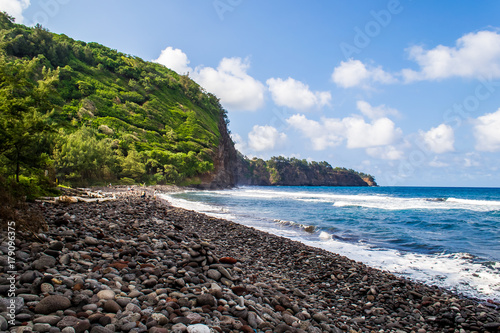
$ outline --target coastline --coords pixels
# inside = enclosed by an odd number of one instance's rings
[[[152,199],[153,188],[147,188],[147,197],[129,193],[126,188],[114,192],[119,194],[117,200],[63,205],[45,204],[44,214],[50,227],[43,244],[18,240],[21,277],[18,281],[18,296],[24,301],[17,314],[27,325],[46,324],[50,327],[67,327],[61,320],[81,322],[81,327],[90,332],[121,331],[192,331],[189,327],[227,332],[287,332],[400,331],[404,332],[499,331],[500,312],[495,304],[463,298],[445,290],[400,278],[333,253],[225,220],[171,206],[167,202]],[[41,309],[45,298],[66,297],[71,304],[65,308]],[[39,321],[52,312],[60,320],[53,324]],[[108,300],[98,294],[113,294]],[[125,322],[135,319],[133,328]],[[1,284],[6,286],[4,273]]]

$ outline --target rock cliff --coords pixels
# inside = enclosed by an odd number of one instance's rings
[[[238,170],[237,172],[238,164],[238,153],[230,136],[227,127],[226,121],[222,113],[218,125],[219,133],[220,131],[219,143],[213,158],[214,168],[213,172],[206,174],[201,177],[201,183],[198,187],[205,189],[212,189],[229,188],[237,185]]]
[[[240,156],[238,160],[237,170],[237,185],[254,185],[267,186],[271,185],[292,186],[378,186],[372,176],[359,173],[353,170],[349,170],[337,168],[335,169],[325,162],[308,162],[304,160],[293,159],[288,159],[280,157],[265,161],[258,159],[248,160]]]
[[[273,186],[378,186],[372,176],[349,169],[341,168],[334,168],[326,162],[310,162],[294,158],[274,157],[267,161],[256,158],[249,160],[235,149],[234,144],[228,132],[225,119],[222,115],[219,124],[220,138],[218,148],[214,156],[214,171],[201,177],[202,182],[199,187],[205,189],[229,188],[240,185]]]

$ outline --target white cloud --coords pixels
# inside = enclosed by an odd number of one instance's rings
[[[474,134],[476,141],[475,149],[479,151],[486,151],[493,152],[500,151],[500,108],[496,112],[487,114],[478,118],[475,122],[474,129]]]
[[[175,49],[169,46],[165,49],[161,51],[160,57],[152,61],[162,64],[168,68],[169,68],[182,75],[183,75],[194,70],[188,66],[190,62],[187,56],[183,51],[179,49]]]
[[[380,67],[367,67],[365,64],[358,60],[349,59],[347,62],[341,61],[341,64],[335,68],[332,74],[332,80],[338,85],[345,88],[350,88],[358,86],[363,88],[367,88],[374,82],[386,84],[396,82],[395,78],[390,74],[386,72]]]
[[[429,166],[434,167],[440,168],[443,167],[448,167],[449,165],[449,164],[438,160],[438,159],[437,155],[433,160],[429,162]]]
[[[209,67],[197,68],[192,76],[201,86],[221,99],[222,105],[230,110],[256,110],[263,106],[264,102],[264,98],[265,86],[259,81],[247,74],[247,71],[250,66],[248,60],[243,61],[241,58],[223,58],[216,69]]]
[[[240,58],[223,58],[216,69],[209,67],[197,66],[194,70],[189,66],[190,62],[187,56],[182,50],[168,47],[161,51],[159,58],[153,61],[157,62],[175,71],[180,74],[190,73],[190,77],[208,91],[220,98],[222,105],[230,110],[256,110],[264,105],[264,93],[266,89],[264,85],[246,73],[250,66],[248,60],[243,60]]]
[[[240,135],[235,133],[231,133],[231,137],[235,145],[235,148],[240,152],[244,154],[246,154],[245,153],[247,146],[246,142],[243,139]]]
[[[403,158],[404,156],[404,152],[391,145],[387,145],[389,146],[380,147],[366,148],[366,153],[372,157],[387,160],[399,160]]]
[[[401,129],[395,127],[394,122],[387,118],[382,118],[375,120],[371,123],[367,123],[360,117],[346,117],[342,121],[346,128],[347,148],[365,148],[388,145],[396,141],[402,134]]]
[[[339,145],[342,143],[345,129],[340,120],[336,119],[322,119],[322,123],[312,120],[307,119],[304,115],[296,114],[286,120],[288,124],[297,129],[307,138],[310,139],[314,150],[323,150],[329,147],[334,147]]]
[[[361,112],[363,114],[371,119],[376,119],[391,115],[396,116],[400,115],[399,114],[399,113],[396,109],[390,108],[384,105],[376,106],[378,107],[371,106],[368,102],[359,100],[357,103],[357,107]]]
[[[0,0],[0,11],[4,11],[15,18],[17,24],[18,23],[23,23],[24,19],[23,15],[23,11],[29,7],[30,5],[30,0]]]
[[[403,69],[402,74],[406,81],[427,80],[438,80],[453,77],[477,78],[482,76],[491,77],[500,77],[500,34],[492,31],[478,31],[480,32],[467,34],[457,40],[454,47],[439,45],[432,49],[426,50],[421,46],[414,46],[409,49],[409,55],[410,59],[415,60],[420,67],[419,71],[415,71],[410,69]]]
[[[321,123],[316,121],[307,119],[304,115],[297,114],[287,119],[288,124],[297,129],[306,137],[310,139],[314,150],[323,150],[329,147],[339,146],[345,139],[347,148],[366,148],[389,145],[398,140],[402,133],[401,129],[395,127],[395,125],[389,118],[381,118],[367,124],[362,117],[347,117],[342,119],[328,118],[322,118]]]
[[[307,110],[316,107],[321,107],[330,103],[331,97],[330,92],[312,92],[307,85],[290,77],[284,81],[280,78],[270,78],[265,82],[268,84],[274,103],[279,106],[284,106],[298,110]]]
[[[442,124],[437,127],[433,128],[426,132],[420,131],[420,134],[426,145],[428,149],[435,153],[439,154],[447,152],[454,151],[454,132],[452,127],[446,124]]]
[[[252,130],[248,135],[248,146],[252,149],[256,151],[267,151],[272,150],[282,145],[287,140],[286,134],[278,132],[278,130],[271,126],[263,126],[255,125]]]

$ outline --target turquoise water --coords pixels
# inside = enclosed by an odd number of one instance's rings
[[[500,300],[500,188],[490,188],[365,187],[244,187],[221,191],[198,191],[178,193],[166,197],[175,205],[224,218],[347,256],[352,259],[417,280],[451,289],[468,296]]]

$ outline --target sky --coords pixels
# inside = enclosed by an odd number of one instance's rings
[[[160,63],[182,74],[186,73],[208,91],[219,97],[230,118],[229,128],[239,150],[246,156],[266,158],[279,155],[317,161],[327,161],[333,166],[350,168],[374,175],[380,186],[455,186],[500,187],[500,1],[365,0],[351,1],[329,0],[305,1],[265,0],[151,0],[145,1],[115,0],[0,0],[0,8],[15,16],[16,22],[31,26],[38,23],[55,33],[62,33],[77,40],[100,43],[124,53]]]

